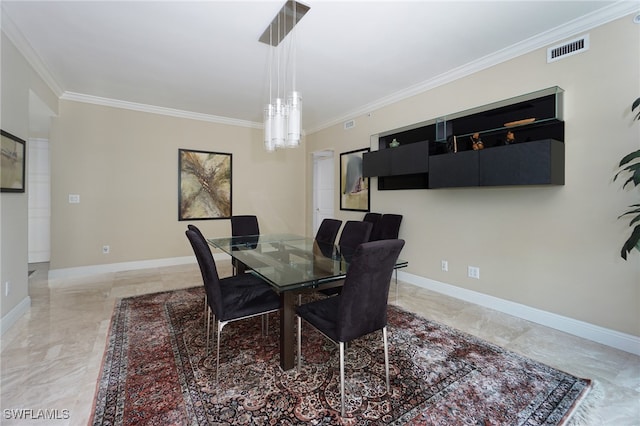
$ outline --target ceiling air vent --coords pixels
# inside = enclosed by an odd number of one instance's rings
[[[558,60],[575,54],[580,53],[589,49],[589,35],[587,34],[578,38],[559,45],[554,46],[547,49],[547,62],[550,63]]]
[[[352,128],[355,127],[355,120],[350,120],[345,122],[344,123],[344,130],[347,130]]]

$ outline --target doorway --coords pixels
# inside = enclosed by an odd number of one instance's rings
[[[313,235],[315,235],[322,221],[326,218],[335,218],[334,204],[334,200],[336,192],[334,185],[335,178],[334,177],[334,152],[331,150],[313,152]]]
[[[55,115],[51,110],[34,92],[30,91],[29,96],[29,138],[27,144],[27,183],[28,205],[28,261],[30,265],[37,263],[50,262],[51,182],[49,134],[52,119]]]

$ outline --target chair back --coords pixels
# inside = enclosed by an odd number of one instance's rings
[[[318,243],[327,245],[331,245],[335,244],[335,240],[342,224],[341,220],[325,218],[322,222],[316,234],[315,239]]]
[[[372,226],[371,222],[353,221],[347,221],[345,224],[341,233],[338,245],[339,245],[340,254],[349,262],[356,249],[359,245],[365,242],[368,242],[371,234]]]
[[[186,231],[186,235],[190,242],[200,268],[207,297],[207,301],[217,318],[223,318],[223,313],[222,296],[220,286],[220,281],[216,266],[207,243],[205,239],[194,230],[190,229]]]
[[[379,221],[382,216],[382,214],[373,212],[370,212],[366,213],[363,219],[363,221],[372,223],[375,229],[375,224]]]
[[[347,342],[387,326],[387,309],[389,288],[394,267],[405,241],[396,239],[363,243],[356,250],[350,262],[341,294],[338,315],[337,333],[340,342]]]
[[[241,236],[245,236],[256,235],[260,234],[257,216],[253,215],[238,215],[231,217],[231,229],[233,237]]]
[[[373,229],[370,241],[374,241],[390,239],[397,239],[399,234],[399,230],[403,217],[402,215],[394,214],[384,214],[376,224]]]

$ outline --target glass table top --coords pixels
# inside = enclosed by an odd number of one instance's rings
[[[351,255],[354,251],[348,248],[321,244],[311,238],[292,234],[264,234],[244,237],[229,237],[208,239],[209,244],[223,251],[251,268],[252,272],[266,280],[278,291],[283,291],[305,287],[316,287],[345,277]],[[399,259],[396,263],[396,268],[407,267],[407,262]]]

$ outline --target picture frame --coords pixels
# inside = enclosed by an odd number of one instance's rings
[[[3,130],[0,130],[0,136],[1,140],[0,147],[0,168],[1,172],[0,179],[0,192],[25,193],[25,173],[26,151],[26,142],[23,140]]]
[[[229,219],[232,215],[232,154],[188,149],[179,149],[178,156],[178,221],[190,220]]]
[[[369,178],[363,176],[363,154],[370,151],[369,147],[342,153],[340,155],[340,210],[370,212],[370,182]]]

